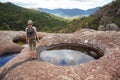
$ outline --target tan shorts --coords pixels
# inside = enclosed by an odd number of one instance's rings
[[[30,51],[35,51],[36,49],[36,39],[30,39],[29,42],[29,47]]]

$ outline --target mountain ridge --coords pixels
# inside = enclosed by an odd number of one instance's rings
[[[36,9],[39,10],[41,12],[46,12],[51,14],[61,16],[59,17],[71,16],[69,17],[76,16],[80,15],[78,16],[82,15],[80,16],[87,15],[91,15],[92,14],[99,9],[101,8],[99,7],[95,7],[97,8],[92,8],[87,10],[77,9],[79,8],[68,9],[64,9],[60,8],[51,10],[52,9],[40,8]]]

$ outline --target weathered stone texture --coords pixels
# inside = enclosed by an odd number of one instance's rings
[[[38,46],[38,49],[45,47],[48,49],[48,45],[50,50],[50,47],[56,44],[67,43],[76,43],[86,45],[85,47],[91,46],[92,47],[98,47],[98,49],[103,50],[102,52],[106,55],[97,60],[75,66],[57,66],[46,62],[33,60],[29,60],[29,53],[28,48],[23,49],[21,53],[17,56],[11,60],[6,64],[4,66],[0,68],[0,80],[119,80],[120,78],[120,32],[112,31],[105,31],[107,32],[102,31],[86,30],[82,30],[79,32],[68,34],[49,34],[42,38]],[[56,47],[58,46],[54,46],[54,48]]]

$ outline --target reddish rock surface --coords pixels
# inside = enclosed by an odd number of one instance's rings
[[[19,37],[23,36],[24,38],[25,34],[23,31],[18,31],[20,32],[16,31],[0,31],[0,46],[1,44],[0,49],[0,55],[4,54],[5,53],[11,53],[20,52],[22,48],[21,46],[14,43],[13,40],[16,36]]]
[[[41,48],[41,47],[45,47],[49,49],[51,49],[51,47],[53,48],[57,47],[53,45],[68,44],[78,44],[87,48],[89,47],[92,48],[96,49],[103,52],[105,54],[103,55],[110,54],[111,54],[115,52],[119,52],[120,46],[120,32],[112,31],[97,31],[88,29],[84,29],[79,32],[68,34],[51,34],[47,36],[46,36],[40,40],[40,44],[38,44],[38,50],[42,49]]]
[[[14,40],[17,41],[17,40],[20,41],[25,41],[25,32],[23,31],[0,31],[0,55],[2,55],[6,53],[11,53],[20,52],[23,48],[23,47],[13,42]],[[39,32],[38,33],[39,37],[41,38],[48,34],[49,33]]]
[[[107,55],[105,56],[104,56],[97,60],[75,66],[57,66],[46,62],[33,60],[29,60],[29,52],[27,48],[23,49],[21,53],[17,56],[11,60],[6,64],[2,67],[0,69],[0,80],[119,80],[120,78],[120,38],[120,32],[101,32],[103,31],[97,32],[93,30],[82,30],[81,32],[77,32],[73,34],[51,34],[42,38],[38,47],[40,49],[44,46],[50,46],[54,44],[59,44],[60,42],[56,42],[59,40],[63,41],[65,38],[65,42],[70,42],[71,44],[73,40],[75,43],[78,39],[78,42],[82,42],[83,41],[88,47],[88,43],[92,44],[96,44],[92,47],[96,46],[99,47],[99,49],[104,50],[103,53]],[[98,46],[97,45],[97,43],[102,44]],[[64,36],[64,39],[63,38]],[[63,39],[60,39],[61,38]],[[48,39],[50,40],[47,40]],[[55,43],[52,43],[53,42]]]

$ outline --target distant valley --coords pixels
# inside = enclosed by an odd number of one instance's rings
[[[61,9],[63,8],[55,9],[51,10],[51,9],[40,8],[36,9],[40,11],[40,12],[44,12],[48,13],[61,17],[65,18],[70,17],[76,17],[74,16],[79,17],[81,17],[90,15],[94,13],[101,8],[99,7],[95,7],[97,8],[94,8],[86,10],[76,9],[78,8],[70,9]]]

